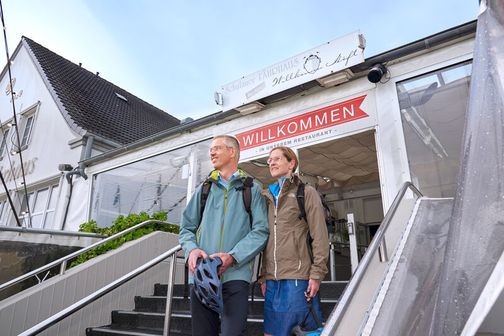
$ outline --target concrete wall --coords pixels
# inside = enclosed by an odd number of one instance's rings
[[[13,296],[0,302],[0,327],[2,335],[17,335],[99,289],[161,254],[178,244],[178,235],[162,232],[156,232],[132,242],[127,243],[120,248],[71,269],[63,275],[52,278],[30,289]],[[110,323],[111,309],[132,309],[135,295],[152,295],[154,283],[167,283],[168,271],[168,262],[164,262],[106,295],[97,301],[45,331],[40,335],[85,335],[85,328],[92,326],[97,326]],[[177,266],[177,282],[182,282],[183,276],[183,259]]]

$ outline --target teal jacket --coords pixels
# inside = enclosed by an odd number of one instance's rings
[[[212,182],[202,218],[200,218],[202,185],[200,185],[196,190],[183,213],[180,228],[179,240],[185,252],[186,261],[191,251],[196,248],[204,250],[208,255],[221,252],[231,254],[236,262],[221,277],[222,282],[237,280],[251,281],[254,267],[254,257],[263,250],[268,238],[268,225],[266,204],[259,187],[255,182],[252,188],[252,196],[251,209],[253,221],[251,226],[249,216],[245,209],[241,190],[235,190],[242,186],[246,176],[244,172],[240,170],[240,175],[230,182],[227,189],[218,182],[218,170],[213,170],[208,177]]]

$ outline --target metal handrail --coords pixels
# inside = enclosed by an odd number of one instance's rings
[[[40,229],[36,229],[23,227],[4,226],[0,225],[0,232],[4,231],[21,233],[40,234],[44,234],[54,236],[60,236],[58,235],[64,236],[79,237],[100,238],[104,238],[108,236],[93,233],[82,232],[68,231],[58,230]]]
[[[61,264],[60,271],[60,275],[64,274],[66,269],[67,261],[72,259],[94,248],[117,238],[146,225],[155,223],[164,224],[171,224],[166,222],[158,220],[148,220],[134,226],[113,235],[109,237],[70,254],[54,261],[41,267],[2,284],[0,286],[0,291],[1,291],[23,281],[42,272],[47,271],[56,266]]]
[[[28,336],[35,335],[45,330],[72,314],[98,299],[132,279],[171,256],[170,274],[167,292],[167,298],[166,313],[164,327],[164,335],[167,335],[169,328],[169,318],[171,314],[171,302],[173,286],[174,272],[176,257],[176,253],[181,250],[181,245],[178,245],[173,248],[123,276],[111,283],[103,287],[91,294],[62,310],[27,330],[19,334],[18,336]]]
[[[364,276],[365,271],[369,265],[380,246],[385,245],[385,233],[390,225],[391,221],[397,210],[399,205],[408,189],[411,189],[417,196],[421,197],[424,195],[410,182],[405,182],[396,196],[391,206],[387,212],[368,249],[362,260],[360,262],[347,287],[344,291],[334,311],[330,316],[321,335],[333,335],[351,301]],[[384,251],[386,256],[386,246]]]

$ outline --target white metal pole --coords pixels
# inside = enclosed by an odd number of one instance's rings
[[[349,237],[350,249],[350,257],[352,274],[353,274],[358,264],[358,251],[357,246],[356,233],[355,231],[356,227],[354,219],[354,215],[353,213],[349,213],[348,215],[347,213],[347,224]]]
[[[168,336],[170,328],[171,309],[171,305],[173,297],[173,285],[175,278],[176,257],[177,253],[175,253],[171,256],[170,261],[167,291],[166,305],[165,316],[163,334],[163,336]]]

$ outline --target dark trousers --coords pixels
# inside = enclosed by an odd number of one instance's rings
[[[192,318],[192,336],[218,336],[220,328],[222,336],[234,336],[245,335],[248,309],[248,305],[249,283],[245,281],[235,280],[224,283],[222,288],[224,308],[224,312],[220,318],[218,313],[217,313],[203,305],[194,294],[194,286],[191,286],[190,302]]]

